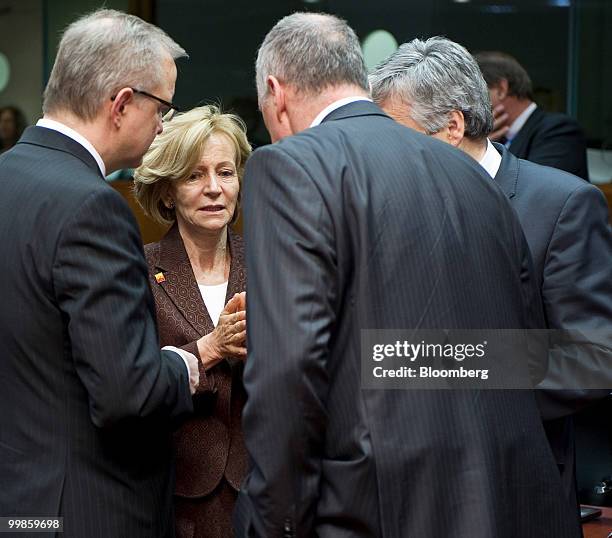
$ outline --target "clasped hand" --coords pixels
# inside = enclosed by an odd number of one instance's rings
[[[223,358],[233,357],[245,359],[247,353],[246,346],[246,293],[242,292],[233,296],[227,303],[223,311],[221,312],[217,326],[211,334],[214,336],[213,345],[216,350],[219,357]]]
[[[206,369],[210,368],[226,358],[236,358],[244,360],[247,354],[246,345],[246,293],[242,292],[235,295],[228,301],[220,315],[218,323],[213,331],[198,340],[198,351]]]

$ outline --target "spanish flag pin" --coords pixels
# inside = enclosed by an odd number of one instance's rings
[[[155,279],[158,284],[160,284],[166,281],[164,274],[162,272],[158,272],[160,273],[155,274]]]

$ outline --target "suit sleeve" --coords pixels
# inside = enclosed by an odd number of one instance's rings
[[[586,165],[586,142],[579,125],[574,121],[565,121],[550,124],[537,133],[536,138],[532,141],[527,158],[531,162],[563,170],[578,176],[588,180],[588,173],[585,169]]]
[[[542,293],[548,325],[554,332],[555,343],[551,351],[549,363],[552,375],[545,382],[544,388],[555,389],[567,388],[566,379],[577,385],[570,391],[545,393],[539,396],[547,400],[545,418],[557,418],[573,412],[588,401],[605,395],[612,390],[612,234],[608,221],[608,208],[603,194],[595,187],[586,184],[577,189],[569,196],[560,213],[548,248],[544,272]],[[590,388],[600,388],[605,390],[585,390]]]
[[[245,179],[245,237],[248,279],[247,292],[248,309],[247,314],[248,355],[244,377],[248,398],[243,415],[244,433],[252,464],[252,471],[244,487],[240,502],[252,512],[245,536],[280,536],[294,529],[298,536],[311,536],[319,486],[321,453],[326,421],[325,401],[328,384],[327,368],[330,334],[334,321],[336,263],[330,214],[316,186],[303,167],[279,148],[273,146],[257,150],[249,162]]]
[[[107,426],[123,419],[156,416],[174,418],[192,409],[187,370],[181,358],[174,352],[159,350],[152,299],[147,279],[147,271],[136,223],[125,201],[112,189],[100,189],[89,195],[76,213],[64,224],[56,249],[53,268],[55,292],[59,307],[66,319],[74,364],[77,372],[88,393],[91,419],[99,427]]]

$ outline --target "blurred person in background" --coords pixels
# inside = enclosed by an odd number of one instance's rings
[[[11,106],[7,106],[5,107],[0,107],[0,153],[6,151],[15,145],[21,136],[27,125],[27,122],[23,113],[17,107]]]
[[[569,172],[588,181],[588,173],[586,151],[586,140],[582,129],[574,119],[564,114],[547,112],[538,107],[534,101],[532,83],[528,73],[518,61],[508,54],[496,51],[477,52],[474,56],[487,83],[495,118],[494,130],[490,136],[491,140],[504,144],[516,157]]]
[[[242,382],[243,360],[246,356],[245,269],[242,238],[230,228],[238,217],[241,179],[250,150],[243,123],[237,116],[221,113],[215,106],[202,106],[174,117],[155,140],[134,176],[136,198],[148,216],[171,227],[163,240],[145,246],[150,282],[155,300],[161,345],[177,346],[196,355],[199,359],[200,384],[194,396],[194,414],[174,435],[174,451],[176,470],[175,508],[177,537],[224,538],[232,536],[231,515],[239,488],[247,470],[247,457],[240,420],[245,398]]]

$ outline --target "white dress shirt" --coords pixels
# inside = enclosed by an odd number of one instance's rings
[[[531,103],[515,120],[511,125],[506,135],[506,147],[509,147],[510,142],[514,139],[520,130],[537,107],[536,103]]]
[[[492,145],[491,141],[487,139],[487,149],[485,154],[479,163],[487,172],[491,177],[491,178],[495,178],[501,164],[502,159],[500,155],[493,145]]]

